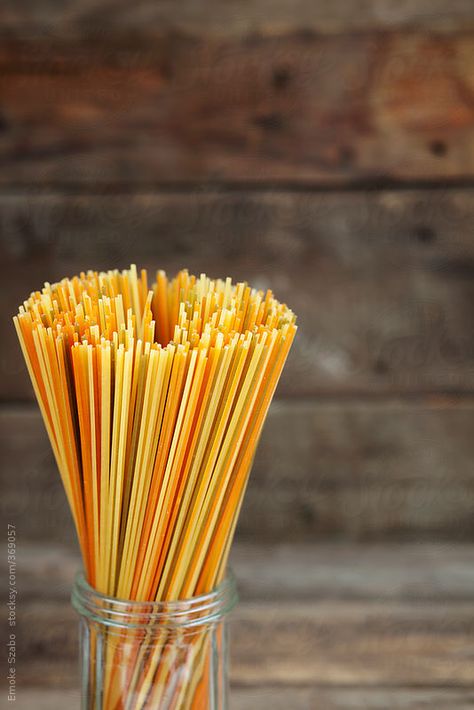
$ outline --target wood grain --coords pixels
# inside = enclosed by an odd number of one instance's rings
[[[46,185],[143,186],[194,181],[266,183],[278,181],[329,186],[382,181],[451,180],[474,178],[473,34],[463,30],[453,34],[433,34],[427,31],[339,34],[329,37],[310,32],[266,36],[251,34],[242,39],[214,39],[203,36],[169,34],[148,44],[125,41],[113,48],[102,39],[84,44],[50,40],[37,44],[4,42],[0,55],[1,130],[0,135],[1,185]]]
[[[232,677],[235,681],[256,684],[284,683],[296,686],[300,684],[356,685],[415,685],[421,682],[425,685],[472,685],[474,680],[472,661],[473,619],[474,604],[407,605],[403,604],[329,603],[281,605],[261,604],[241,605],[240,611],[236,611],[232,631],[234,653]]]
[[[474,700],[474,693],[468,689],[450,689],[384,688],[373,689],[367,688],[336,689],[330,688],[312,688],[290,689],[277,687],[250,689],[240,688],[233,690],[231,697],[231,710],[287,710],[359,710],[471,710]]]
[[[32,394],[10,318],[27,295],[45,282],[89,268],[126,267],[132,260],[149,268],[151,276],[157,267],[173,272],[187,265],[192,272],[245,279],[262,288],[270,287],[298,313],[300,329],[278,391],[280,395],[339,395],[474,391],[474,335],[472,327],[472,304],[474,300],[474,244],[471,227],[474,222],[474,190],[433,190],[319,193],[272,190],[264,192],[212,190],[124,195],[64,195],[41,191],[24,194],[0,194],[0,253],[4,267],[0,336],[2,341],[0,394],[5,399],[30,399]]]
[[[287,688],[281,687],[249,688],[232,686],[229,710],[289,710],[366,710],[426,710],[471,710],[474,702],[474,693],[468,689],[408,688],[353,688],[349,689],[320,687],[310,688]],[[15,710],[22,710],[62,710],[66,707],[70,710],[79,710],[80,700],[79,690],[49,690],[39,687],[31,689],[22,688],[15,702]],[[11,706],[0,696],[0,709],[5,710]]]
[[[470,543],[445,543],[389,544],[385,543],[363,544],[333,542],[301,543],[295,544],[270,542],[266,544],[236,542],[232,548],[230,564],[238,582],[238,594],[244,602],[312,602],[319,601],[431,603],[472,601],[472,589],[474,585],[474,546]],[[22,590],[21,598],[23,602],[62,601],[68,597],[76,573],[80,566],[79,552],[75,549],[60,543],[39,543],[23,541],[18,551],[17,581]]]
[[[472,468],[473,450],[472,426],[474,405],[469,401],[434,398],[425,402],[379,401],[279,401],[272,406],[257,454],[238,528],[239,539],[308,540],[333,537],[350,540],[430,539],[471,540],[474,505]],[[37,408],[5,407],[0,410],[2,511],[21,531],[23,540],[73,541],[72,527],[63,492]]]
[[[268,602],[241,604],[234,613],[231,628],[231,679],[236,684],[262,685],[281,684],[296,687],[303,685],[353,686],[398,685],[472,686],[474,679],[471,653],[474,630],[473,620],[474,604],[452,604],[444,602],[438,605],[377,604],[338,602],[272,604]],[[77,654],[77,616],[68,602],[51,604],[44,601],[23,606],[18,625],[17,642],[24,664],[18,670],[18,682],[24,684],[51,685],[51,671],[56,663],[64,674],[63,683],[73,680],[72,672]]]
[[[238,581],[239,594],[246,601],[278,599],[287,602],[329,600],[429,602],[448,600],[471,601],[474,584],[474,550],[472,544],[446,543],[389,544],[379,542],[374,544],[324,543],[318,541],[306,544],[274,543],[263,544],[235,543],[231,555],[231,565]],[[51,566],[53,557],[58,559],[58,567],[63,568],[65,559],[69,560],[69,567],[74,556],[62,547],[60,555],[54,549],[49,553]],[[38,566],[46,556],[44,551],[37,561]]]
[[[12,0],[4,0],[0,14],[2,33],[8,37],[42,36],[55,37],[99,36],[109,42],[118,36],[129,35],[145,38],[158,37],[165,31],[232,37],[252,33],[272,34],[281,31],[311,30],[320,33],[377,30],[391,28],[423,28],[446,32],[474,25],[472,4],[467,0],[405,0],[394,3],[389,0],[321,0],[316,4],[307,0],[259,0],[247,4],[244,10],[238,0],[233,0],[223,3],[216,0],[202,0],[199,4],[191,0],[181,1],[178,13],[172,2],[154,2],[150,0],[137,0],[133,8],[115,0],[104,5],[94,0],[66,0],[60,4],[42,1],[40,8],[33,0],[26,0],[20,5]]]

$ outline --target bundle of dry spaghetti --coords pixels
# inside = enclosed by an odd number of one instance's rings
[[[149,289],[146,271],[132,265],[128,271],[89,272],[45,286],[23,303],[14,322],[71,509],[89,583],[101,593],[129,600],[179,600],[213,589],[224,577],[228,554],[252,460],[267,411],[296,330],[294,313],[273,297],[242,283],[191,276],[184,270],[171,280],[160,270]]]

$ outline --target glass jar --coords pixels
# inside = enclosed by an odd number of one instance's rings
[[[109,597],[95,591],[86,581],[82,574],[77,574],[72,594],[72,604],[80,616],[80,645],[82,684],[82,710],[225,710],[228,706],[228,634],[226,616],[235,605],[237,597],[233,576],[229,575],[213,592],[184,600],[169,602],[147,602],[127,601]]]

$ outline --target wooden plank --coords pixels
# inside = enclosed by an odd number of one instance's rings
[[[372,688],[291,688],[279,687],[253,688],[232,687],[230,699],[230,710],[289,710],[366,710],[423,710],[471,710],[474,702],[474,692],[462,689]],[[33,707],[37,710],[62,710],[66,707],[70,710],[79,710],[80,702],[80,694],[78,690],[48,690],[40,687],[20,690],[15,703],[15,710],[29,710]],[[0,710],[6,710],[11,707],[0,695]]]
[[[474,628],[472,603],[451,605],[447,603],[428,605],[345,603],[322,602],[317,604],[304,603],[279,605],[261,604],[242,605],[236,612],[232,627],[233,649],[233,678],[237,681],[254,684],[267,683],[350,685],[400,684],[445,685],[472,685],[474,677],[471,655]]]
[[[75,196],[44,192],[0,195],[0,253],[3,265],[1,311],[2,373],[0,393],[3,398],[31,398],[32,394],[10,318],[25,297],[45,282],[89,268],[123,267],[133,261],[148,267],[152,276],[157,266],[172,272],[187,265],[192,272],[245,279],[262,288],[272,287],[279,298],[288,302],[299,316],[300,329],[278,391],[280,395],[461,391],[474,391],[474,337],[471,306],[474,301],[474,241],[471,234],[474,221],[474,191],[443,189],[319,194],[313,192],[263,191],[201,191],[116,195],[104,194]]]
[[[315,535],[359,539],[471,539],[473,510],[472,443],[473,410],[471,405],[437,404],[435,400],[431,403],[343,402],[309,402],[279,403],[274,407],[261,441],[241,518],[240,534],[247,537],[267,535],[277,539],[314,539]]]
[[[472,687],[474,683],[474,670],[471,657],[474,634],[474,607],[473,603],[447,602],[426,604],[408,603],[328,602],[241,603],[233,613],[231,625],[231,679],[236,684],[253,686],[279,684],[297,687],[302,685],[357,686],[461,686]],[[18,684],[49,686],[56,667],[66,681],[77,654],[77,616],[69,603],[43,601],[18,604],[17,647],[21,656],[17,670]]]
[[[347,710],[448,710],[471,710],[474,700],[474,694],[471,690],[457,689],[419,689],[415,688],[399,689],[384,688],[380,689],[354,688],[348,689],[340,688],[336,689],[315,687],[311,688],[291,689],[276,687],[250,689],[240,688],[233,690],[231,697],[231,710],[269,710],[289,710]]]
[[[474,584],[474,545],[457,543],[375,544],[326,543],[296,544],[260,544],[236,542],[233,546],[230,563],[237,581],[239,595],[242,602],[257,601],[289,602],[322,600],[414,602],[471,601]],[[18,552],[17,578],[22,601],[63,601],[69,596],[75,574],[80,567],[78,551],[63,544],[22,542]]]
[[[22,688],[17,694],[14,704],[15,710],[31,710],[33,707],[36,710],[62,710],[67,707],[70,710],[79,710],[80,706],[80,694],[79,690],[66,690],[60,689],[52,690],[41,688],[26,689]],[[0,694],[0,710],[10,710],[12,706],[5,697],[6,693]]]
[[[384,543],[367,544],[329,543],[269,544],[236,543],[233,547],[230,563],[237,579],[239,594],[243,600],[279,600],[290,601],[323,599],[409,601],[471,600],[474,583],[474,547],[469,544],[418,543],[397,545]]]
[[[112,48],[101,39],[94,44],[42,42],[38,46],[3,44],[1,55],[0,94],[3,100],[0,138],[1,184],[44,185],[143,186],[165,182],[211,181],[265,183],[279,181],[333,186],[380,181],[472,179],[474,172],[474,111],[471,98],[474,69],[473,34],[465,31],[444,35],[426,31],[321,35],[309,32],[274,36],[249,35],[241,39],[221,40],[172,34],[154,40],[149,47],[140,43]]]
[[[468,0],[406,0],[395,4],[389,0],[322,0],[316,4],[306,0],[260,0],[246,5],[244,11],[238,0],[223,3],[216,0],[204,0],[198,5],[190,0],[180,3],[179,12],[172,2],[155,3],[150,0],[138,0],[132,9],[116,1],[108,3],[106,8],[96,1],[81,2],[75,0],[59,3],[43,3],[40,10],[35,2],[11,3],[4,4],[0,16],[2,33],[8,37],[52,36],[57,37],[98,36],[109,41],[117,36],[130,35],[145,38],[158,37],[165,31],[222,36],[237,36],[249,33],[271,34],[282,31],[309,30],[320,33],[377,30],[391,28],[421,28],[447,32],[474,24],[472,5]]]
[[[355,540],[419,539],[471,540],[474,505],[472,466],[474,440],[472,436],[473,402],[433,399],[424,402],[380,401],[279,401],[272,406],[255,461],[238,530],[240,539],[281,541],[336,537]],[[3,407],[0,412],[2,510],[18,527],[24,540],[73,541],[69,514],[39,413],[33,408]]]

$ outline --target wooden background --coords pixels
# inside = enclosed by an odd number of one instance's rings
[[[3,267],[0,334],[0,444],[3,518],[17,526],[21,587],[17,708],[56,708],[77,705],[74,618],[66,597],[77,561],[69,514],[10,321],[20,301],[44,282],[88,268],[139,265],[233,277],[271,288],[299,314],[300,331],[265,429],[242,514],[234,560],[243,598],[234,631],[232,676],[234,708],[462,709],[474,706],[473,636],[474,488],[474,7],[471,0],[278,0],[181,2],[68,0],[64,3],[2,0],[0,14],[0,254]]]

